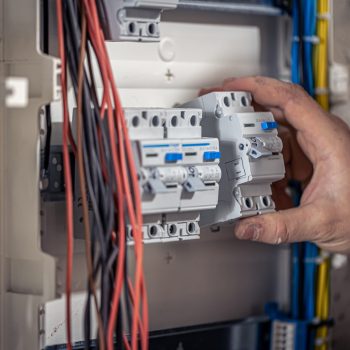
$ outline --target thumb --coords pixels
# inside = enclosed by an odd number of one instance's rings
[[[293,242],[310,241],[316,241],[320,239],[321,232],[315,229],[322,227],[322,222],[325,220],[324,215],[319,209],[312,204],[308,204],[301,207],[285,210],[270,214],[266,214],[241,220],[235,225],[235,233],[238,238],[244,240],[252,240],[272,244],[277,244]]]

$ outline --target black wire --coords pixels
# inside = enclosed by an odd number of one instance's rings
[[[85,350],[89,350],[91,349],[90,345],[91,333],[91,304],[92,292],[90,287],[90,283],[88,281],[87,292],[87,299],[85,304],[84,317],[84,348]]]
[[[118,350],[124,350],[123,335],[122,322],[123,324],[122,308],[121,301],[119,301],[119,310],[117,317],[116,328],[115,332],[116,334],[116,338],[115,349]]]
[[[130,332],[131,332],[132,326],[132,309],[131,302],[128,290],[128,256],[129,252],[128,251],[127,246],[126,247],[125,252],[124,274],[124,297],[125,301],[126,319],[129,331]],[[127,245],[127,237],[125,239],[125,246],[126,244]]]
[[[96,192],[97,202],[101,204],[104,207],[100,208],[102,212],[109,211],[108,219],[109,217],[108,224],[104,228],[104,232],[110,232],[112,226],[111,224],[113,221],[113,205],[111,206],[113,199],[110,189],[108,192],[103,190],[102,178],[99,173],[97,179],[100,183],[101,197],[103,201],[100,202]],[[70,28],[74,33],[72,37],[71,36],[71,41],[74,46],[73,52],[79,51],[80,47],[80,30],[76,19],[77,14],[74,14],[74,7],[72,3],[68,1],[68,5],[69,21],[74,21],[75,23],[71,24]],[[99,109],[98,102],[96,99],[96,94],[92,94],[92,100],[90,95],[88,100],[93,102],[94,107],[93,111],[95,119],[95,121],[99,124],[99,128],[102,133],[102,139],[104,144],[104,148],[109,151],[107,144],[106,135],[103,127],[98,113]],[[97,160],[98,164],[96,164],[96,159],[91,159],[94,163],[93,169],[100,166],[102,156],[100,153],[100,148],[98,144],[97,137],[97,129],[93,130],[93,135],[95,136],[94,143],[95,149],[99,159]],[[110,163],[110,152],[105,152],[106,163]],[[86,73],[84,74],[84,86],[87,79]],[[75,55],[74,59],[76,59],[78,63],[79,56]],[[91,107],[87,107],[87,109],[91,110]],[[95,126],[92,122],[92,127],[96,127]],[[87,88],[89,84],[86,82]],[[98,184],[94,183],[94,187]],[[107,195],[107,192],[110,194],[110,196]],[[107,237],[110,238],[110,235]]]
[[[43,0],[42,3],[42,17],[41,15],[42,21],[42,31],[41,29],[42,37],[42,49],[43,53],[48,54],[49,54],[49,32],[50,34],[49,25],[49,17],[50,19],[49,5],[48,0]]]
[[[106,331],[110,313],[110,303],[115,279],[114,270],[117,263],[118,247],[111,241],[112,231],[117,232],[118,224],[114,202],[113,192],[118,192],[111,156],[110,144],[107,129],[107,123],[102,123],[99,114],[99,106],[91,61],[90,47],[87,42],[87,50],[89,77],[84,68],[83,93],[83,147],[84,165],[88,194],[92,210],[91,251],[97,271],[101,271],[101,317]],[[65,11],[64,23],[67,58],[70,74],[75,94],[77,99],[78,89],[77,84],[80,54],[81,36],[79,8],[76,1],[64,0],[64,7]],[[90,349],[91,303],[91,291],[88,285],[88,296],[85,311],[85,319],[84,330],[86,347]],[[122,344],[122,310],[120,304],[120,310],[116,325],[117,344]],[[104,158],[107,169],[107,179],[104,179],[101,165]],[[96,236],[96,232],[100,248],[95,259],[95,248]],[[130,300],[127,294],[128,321],[130,324]],[[98,131],[100,134],[102,145],[99,144]],[[113,130],[115,133],[115,121]]]
[[[46,137],[44,149],[44,159],[43,163],[45,174],[46,176],[48,173],[50,157],[51,137],[52,133],[52,123],[51,112],[51,108],[50,104],[46,105],[45,104],[45,109],[46,129]]]
[[[93,122],[91,125],[88,125],[88,132],[91,136],[87,142],[91,146],[91,138],[94,138],[95,153],[91,147],[89,150],[93,157],[88,160],[94,163],[94,166],[91,168],[98,170],[97,179],[99,187],[103,199],[102,203],[103,205],[102,212],[107,210],[108,214],[108,223],[110,224],[103,228],[108,232],[111,232],[113,225],[113,217],[114,213],[113,196],[109,188],[105,189],[103,184],[102,171],[100,168],[101,156],[98,157],[99,151],[98,143],[96,133],[97,135],[97,131],[95,126]],[[108,143],[106,139],[106,134],[102,124],[99,127],[102,133],[102,138],[105,150],[108,146]],[[97,101],[93,101],[96,107],[92,111],[94,114],[95,120],[99,123],[101,123],[100,118],[98,114],[98,105]],[[85,103],[84,106],[86,110],[83,112],[90,114],[91,112],[91,108],[87,102],[86,104],[86,99],[84,99]],[[110,155],[109,148],[105,154],[106,163],[109,164],[110,162]],[[84,87],[88,88],[87,79],[85,75]],[[76,75],[73,71],[74,84],[76,88]],[[91,116],[88,118],[86,118],[88,123],[92,119]],[[93,131],[91,134],[89,126],[93,127]],[[88,96],[87,100],[91,100],[91,96]],[[94,183],[94,188],[96,187],[97,183]],[[109,178],[112,177],[108,174]],[[109,238],[112,235],[108,235]],[[78,46],[76,44],[76,49]]]
[[[86,128],[84,133],[85,141],[83,147],[87,146],[90,148],[86,150],[84,159],[86,164],[85,168],[86,172],[87,184],[90,200],[97,226],[99,234],[101,248],[101,252],[106,258],[105,252],[106,252],[103,234],[103,225],[99,210],[99,206],[98,202],[100,189],[99,184],[103,183],[102,174],[94,147],[96,143],[96,134],[92,130],[93,123],[91,123],[91,117],[88,115],[92,112],[87,98],[84,92],[83,96],[83,115],[86,115],[84,126]],[[67,60],[69,64],[71,78],[76,95],[77,97],[77,72],[73,67],[78,65],[74,61],[71,37],[67,35],[67,40],[65,41],[67,48]],[[83,91],[86,92],[85,85]],[[93,172],[89,172],[91,168]],[[86,165],[90,164],[90,166]]]
[[[101,249],[100,250],[104,260],[106,257],[106,251],[103,233],[103,229],[99,211],[98,199],[100,190],[101,190],[98,185],[98,177],[102,178],[102,173],[98,171],[100,167],[93,167],[91,175],[90,170],[87,164],[91,164],[93,162],[85,163],[86,177],[90,200],[93,209],[94,217],[94,221],[99,229],[97,229],[99,236]],[[80,39],[76,36],[66,35],[66,48],[70,71],[71,79],[72,80],[76,96],[77,96],[77,81],[78,59],[79,55],[75,52],[79,50],[79,45],[75,42]],[[92,118],[88,116],[87,118],[87,123],[84,123],[84,126],[88,126],[87,131],[84,136],[85,141],[83,147],[85,150],[85,159],[89,158],[86,145],[86,139],[88,138],[88,144],[90,147],[90,155],[92,156],[92,160],[96,160],[96,153],[93,148],[93,143],[89,140],[93,140],[96,146],[96,137],[91,131],[89,122]],[[68,6],[66,1],[65,5],[66,13],[64,24],[66,33],[70,33],[74,27],[68,20],[72,20],[71,12],[75,8],[70,7],[69,4],[73,4],[68,1]],[[84,116],[86,111],[90,115],[89,111],[91,110],[89,102],[87,101],[85,93],[83,93],[83,104]],[[102,311],[103,320],[105,325],[108,316]],[[105,304],[107,302],[102,293],[101,300],[101,304]],[[88,302],[90,302],[91,293],[89,295]],[[84,338],[88,337],[87,332]],[[91,323],[87,320],[87,324]]]

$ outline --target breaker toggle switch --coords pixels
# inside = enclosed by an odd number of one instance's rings
[[[201,180],[199,172],[197,168],[195,167],[189,167],[188,170],[188,176],[187,180],[183,185],[185,189],[189,192],[193,192],[206,190],[206,187],[203,181]]]
[[[168,163],[177,163],[175,162],[179,161],[183,159],[183,157],[182,153],[166,153],[165,158],[165,162]]]
[[[154,194],[163,193],[176,192],[178,187],[177,184],[172,185],[168,186],[157,176],[152,176],[151,179],[150,177],[146,186],[150,193]]]
[[[154,169],[148,179],[146,187],[152,194],[163,193],[176,192],[179,185],[185,181],[187,177],[187,173],[184,167],[172,167],[174,168],[167,167],[163,167],[158,169]]]
[[[203,160],[206,161],[215,161],[216,159],[220,159],[221,157],[221,153],[218,151],[207,151],[205,152],[204,152],[203,156]]]
[[[261,142],[264,148],[272,152],[282,152],[283,146],[282,140],[277,136],[266,136],[262,137],[256,137],[257,140]]]
[[[274,121],[263,121],[262,123],[261,121],[261,126],[262,130],[266,131],[270,131],[274,129],[277,129],[278,125],[278,123]]]
[[[272,155],[274,153],[280,153],[282,150],[283,146],[282,142],[280,138],[276,136],[271,136],[273,137],[254,137],[249,139],[250,143],[250,148],[248,154],[250,156],[255,159]]]

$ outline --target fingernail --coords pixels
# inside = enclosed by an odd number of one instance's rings
[[[251,240],[255,241],[259,240],[260,237],[263,229],[261,224],[249,224],[247,225],[242,225],[242,227],[238,227],[237,232],[236,230],[236,235],[239,239],[246,240]]]

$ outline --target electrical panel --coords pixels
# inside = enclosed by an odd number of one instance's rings
[[[126,108],[124,112],[134,152],[142,198],[142,210],[144,219],[143,234],[144,242],[164,242],[199,238],[199,212],[203,210],[214,209],[218,203],[219,183],[221,178],[219,142],[217,138],[202,137],[202,129],[200,125],[202,117],[202,111],[198,109],[175,108],[171,109],[160,109]],[[83,237],[82,213],[77,212],[75,226],[76,235]],[[76,192],[75,210],[81,211],[79,192],[79,186],[75,186]],[[127,234],[131,243],[132,231],[130,227]]]
[[[144,221],[143,238],[145,243],[167,242],[199,238],[201,226],[213,225],[232,222],[242,217],[252,216],[274,211],[275,207],[271,194],[271,183],[284,177],[284,165],[282,153],[282,142],[277,133],[277,125],[271,112],[255,112],[251,104],[251,94],[243,92],[214,92],[187,103],[181,108],[126,108],[124,112],[137,168],[142,200],[142,209]],[[83,239],[83,224],[79,188],[76,183],[75,206],[75,235]],[[44,199],[51,201],[64,198],[63,191],[56,193],[63,185],[58,186],[54,191],[50,190],[59,180],[53,184],[48,184],[48,191],[43,191]],[[52,163],[49,174],[55,171],[60,164]],[[130,244],[132,241],[132,231],[130,226],[127,231]],[[57,150],[57,146],[51,146],[52,151]]]
[[[116,41],[144,41],[146,42],[159,41],[160,36],[159,27],[161,12],[166,9],[172,9],[177,8],[178,0],[102,0],[100,6],[105,19],[103,22],[105,35],[107,40]]]
[[[220,164],[222,174],[222,178],[220,183],[219,202],[215,210],[209,212],[202,217],[201,225],[209,225],[230,222],[240,218],[274,211],[275,206],[271,196],[271,184],[283,178],[285,173],[282,151],[282,141],[278,136],[277,125],[271,112],[255,112],[251,103],[252,99],[250,94],[245,92],[213,92],[185,104],[184,107],[199,108],[203,111],[202,127],[204,137],[217,137],[220,141],[220,149],[222,156]]]

